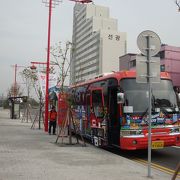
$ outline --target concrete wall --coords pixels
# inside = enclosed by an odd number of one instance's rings
[[[93,16],[94,17],[109,18],[109,8],[107,7],[100,6],[96,5],[88,4],[86,6],[86,12],[87,12],[86,14],[86,18],[89,18]]]
[[[129,54],[125,54],[124,56],[119,57],[119,68],[120,72],[122,70],[128,70],[133,68],[130,66],[130,62],[136,59],[136,54],[128,53]]]
[[[179,86],[180,88],[180,47],[176,47],[165,45],[167,46],[162,46],[161,51],[161,52],[163,51],[165,52],[165,56],[162,60],[161,58],[161,65],[165,64],[165,71],[169,72],[173,81],[173,85],[175,86]]]
[[[111,19],[113,18],[108,19],[93,17],[93,31],[106,30],[112,30],[117,31],[118,27],[117,23],[118,24],[116,19]]]
[[[118,71],[119,69],[118,65],[119,63],[119,56],[121,56],[125,54],[126,52],[126,33],[122,33],[115,31],[102,31],[104,30],[100,31],[101,41],[101,61],[102,61],[101,66],[102,69],[101,69],[100,73],[102,73],[114,71]]]
[[[86,4],[80,5],[76,4],[74,10],[73,29],[73,33],[72,42],[74,46],[74,52],[71,53],[71,84],[84,81],[88,79],[93,76],[97,76],[99,74],[111,71],[118,71],[119,57],[126,53],[126,33],[120,33],[118,30],[118,24],[117,19],[110,18],[109,13],[109,8],[95,5],[91,4]]]

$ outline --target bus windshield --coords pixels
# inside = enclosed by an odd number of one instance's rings
[[[136,79],[134,78],[130,78],[128,79],[122,79],[120,82],[120,86],[124,93],[125,97],[125,106],[132,106],[133,108],[133,113],[144,113],[146,110],[147,112],[149,96],[148,85],[145,83],[136,83]],[[152,83],[152,107],[159,108],[170,108],[175,109],[173,108],[177,107],[177,102],[175,93],[173,89],[172,80],[162,79],[161,78],[160,83]]]

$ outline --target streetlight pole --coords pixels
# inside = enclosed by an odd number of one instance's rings
[[[49,99],[49,95],[48,91],[49,87],[49,70],[50,54],[50,37],[51,27],[51,23],[52,7],[52,0],[50,0],[49,3],[49,13],[48,28],[48,40],[47,55],[47,59],[46,74],[46,89],[45,104],[45,132],[49,131],[48,130],[48,111]]]
[[[39,107],[39,129],[41,128],[41,124],[42,110],[42,106],[43,108],[42,103],[43,105],[42,100],[42,95],[40,92],[39,97],[39,102],[40,100]],[[46,65],[47,67],[47,62],[31,62],[32,65],[31,68],[32,71],[36,70],[37,68],[35,65],[35,64],[40,65]]]
[[[49,91],[48,93],[49,85],[49,73],[50,57],[50,43],[51,27],[51,22],[52,8],[53,8],[61,2],[61,0],[44,0],[41,2],[45,3],[46,6],[49,7],[49,11],[48,28],[48,40],[47,55],[47,59],[46,76],[46,87],[45,104],[45,132],[49,131],[48,130],[48,114],[49,98]],[[83,1],[76,0],[72,0],[76,2],[86,3],[93,2],[90,0],[81,0]]]
[[[14,97],[16,97],[17,89],[16,91],[16,87],[17,81],[16,83],[17,77],[16,78],[17,72],[17,65],[16,63],[14,67],[15,69],[15,73],[14,78],[15,76],[14,83]]]
[[[48,26],[48,40],[47,55],[47,59],[46,74],[46,88],[45,103],[45,132],[49,131],[48,130],[48,114],[49,98],[49,91],[48,93],[49,85],[49,73],[50,57],[50,43],[51,27],[51,21],[52,11],[52,7],[54,7],[59,4],[60,0],[43,0],[43,4],[44,2],[46,6],[49,7],[49,11]]]
[[[12,94],[15,98],[17,95],[17,71],[19,67],[26,67],[24,66],[20,66],[16,64],[11,66],[14,68],[14,85],[12,91],[13,91]]]

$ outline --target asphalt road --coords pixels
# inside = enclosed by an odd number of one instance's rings
[[[166,148],[165,148],[161,150],[155,150],[157,151],[153,150],[152,153],[152,162],[153,162],[160,165],[174,170],[175,169],[177,165],[180,160],[180,147],[168,147]]]
[[[162,149],[156,150],[152,150],[151,160],[152,164],[152,167],[163,171],[168,173],[172,175],[175,170],[177,165],[180,160],[180,147],[179,147],[173,146],[175,147],[167,147]],[[142,164],[147,165],[148,161],[148,150],[127,151],[123,151],[118,149],[107,149],[112,152],[116,154],[127,158],[135,161]]]

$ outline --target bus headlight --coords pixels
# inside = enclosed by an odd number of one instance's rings
[[[137,130],[137,133],[135,134],[139,135],[142,134],[142,130]]]
[[[170,131],[171,133],[175,133],[180,132],[180,128],[176,127],[174,129],[173,127]]]
[[[133,139],[132,144],[136,145],[138,143],[136,142],[138,141],[134,140]]]

